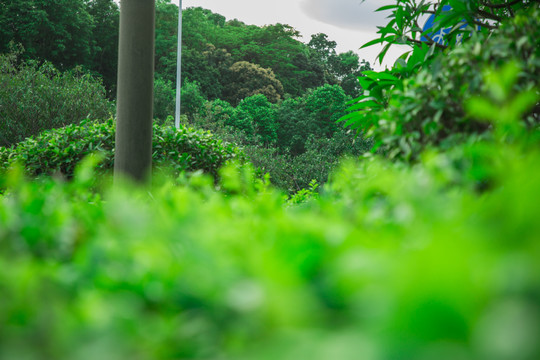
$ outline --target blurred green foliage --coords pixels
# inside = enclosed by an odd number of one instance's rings
[[[24,180],[18,167],[11,170],[1,180],[0,214],[0,359],[212,359],[335,359],[449,359],[532,360],[540,357],[540,237],[540,182],[538,133],[523,126],[507,127],[510,122],[518,123],[533,102],[515,102],[516,97],[503,98],[502,105],[518,115],[501,122],[482,111],[481,101],[495,101],[496,87],[490,91],[470,104],[471,116],[488,119],[496,131],[491,139],[455,146],[450,152],[425,152],[414,166],[394,163],[378,156],[345,163],[316,197],[316,184],[284,205],[283,194],[270,187],[267,181],[255,180],[252,169],[231,164],[220,171],[219,192],[209,177],[197,173],[178,187],[169,178],[157,179],[151,188],[97,185],[91,168],[95,160],[90,158],[80,165],[72,182],[67,183],[47,177],[37,181]],[[512,87],[517,73],[510,66],[500,71],[486,73],[493,83]],[[480,193],[475,184],[487,171],[492,185]]]

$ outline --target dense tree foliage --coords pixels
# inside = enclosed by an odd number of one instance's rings
[[[283,96],[284,89],[282,83],[276,79],[275,75],[271,69],[265,69],[258,65],[245,61],[241,61],[233,64],[229,69],[227,86],[224,92],[223,99],[235,105],[240,101],[250,96],[257,94],[263,94],[270,102],[275,103]]]
[[[88,2],[88,11],[92,18],[93,24],[93,38],[95,42],[95,46],[89,67],[93,71],[102,76],[105,85],[110,91],[110,97],[116,96],[117,64],[118,43],[119,17],[118,7],[114,1],[108,0],[92,0]]]
[[[310,91],[301,97],[285,99],[273,105],[262,93],[244,99],[235,107],[223,100],[214,100],[205,104],[205,110],[189,119],[198,126],[209,130],[226,140],[240,145],[261,174],[269,173],[271,182],[279,188],[292,193],[307,187],[314,179],[320,186],[326,182],[331,171],[336,167],[343,156],[358,156],[368,151],[372,145],[372,141],[361,136],[357,137],[354,132],[344,130],[336,122],[345,112],[349,98],[339,85],[327,85]]]
[[[272,180],[288,191],[295,191],[309,184],[313,178],[323,184],[327,179],[329,171],[343,154],[364,152],[370,143],[361,139],[355,144],[354,135],[343,132],[335,137],[338,127],[334,121],[341,116],[348,96],[357,96],[360,90],[356,77],[369,66],[353,52],[337,54],[335,43],[324,34],[314,34],[308,44],[299,41],[300,35],[292,26],[281,24],[262,26],[248,25],[201,8],[187,8],[183,12],[182,120],[215,131],[228,140],[246,147],[261,171],[273,168]],[[94,76],[101,76],[108,91],[107,96],[114,100],[115,94],[119,9],[114,0],[78,0],[65,7],[60,3],[17,0],[3,5],[0,20],[5,25],[0,32],[0,51],[7,49],[10,42],[21,43],[26,49],[22,55],[24,60],[49,61],[62,72],[74,68],[87,70]],[[156,8],[154,116],[158,124],[170,124],[175,105],[178,6],[168,0],[157,0]],[[42,125],[34,119],[23,119],[10,122],[12,128],[16,122],[37,124],[32,131],[21,132],[3,145],[9,145],[47,128],[65,125],[76,121],[49,121],[52,125]],[[80,109],[69,110],[76,118],[108,118],[103,115],[87,111],[82,104]],[[56,24],[54,29],[43,26],[31,16],[24,18],[18,15],[28,12],[48,20],[44,24]],[[321,154],[348,143],[349,148],[326,157]],[[95,96],[77,96],[72,103],[81,102],[83,98],[95,100]],[[311,161],[311,171],[304,172],[300,163],[306,164]],[[82,20],[86,21],[80,33],[74,30]],[[8,91],[14,94],[22,93],[12,87]],[[48,39],[49,43],[38,40],[39,36]],[[70,42],[76,42],[80,48],[73,48]],[[70,20],[72,12],[77,12],[77,16]],[[283,161],[287,166],[274,166]],[[221,108],[223,113],[212,111]]]
[[[237,20],[226,20],[223,16],[201,8],[188,8],[183,11],[183,73],[185,78],[198,83],[204,95],[210,100],[226,98],[236,105],[246,94],[237,95],[231,100],[231,91],[227,89],[231,75],[231,67],[236,63],[248,63],[254,68],[270,69],[283,87],[283,93],[295,96],[303,95],[307,90],[321,86],[327,83],[343,85],[349,95],[356,96],[359,90],[356,79],[362,69],[369,69],[369,64],[360,61],[358,55],[352,52],[336,54],[334,42],[330,59],[313,43],[305,44],[298,40],[301,34],[289,25],[278,24],[261,27],[245,24]],[[156,72],[160,76],[174,83],[176,76],[176,58],[177,46],[176,35],[178,8],[167,0],[160,0],[157,4],[156,23]],[[315,36],[331,44],[324,33]],[[248,81],[257,82],[258,72],[254,72],[256,78]]]
[[[117,4],[112,0],[11,0],[0,3],[0,52],[8,51],[10,41],[21,45],[25,48],[24,58],[50,62],[55,66],[63,71],[78,66],[94,71],[102,76],[106,85],[111,90],[116,82],[117,45],[119,12]]]
[[[114,111],[114,106],[107,100],[105,88],[99,79],[83,71],[78,67],[62,73],[49,62],[39,63],[31,61],[27,62],[21,62],[22,50],[14,48],[8,53],[0,55],[0,146],[10,146],[30,136],[35,135],[47,129],[55,128],[78,123],[87,118],[105,119],[111,116]]]

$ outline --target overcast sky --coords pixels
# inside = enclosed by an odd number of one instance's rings
[[[321,33],[327,34],[330,40],[336,41],[338,45],[337,50],[341,52],[352,50],[359,54],[360,58],[368,61],[374,66],[376,56],[381,48],[370,47],[360,50],[361,45],[377,37],[377,25],[385,25],[387,13],[375,13],[375,9],[386,4],[393,3],[392,0],[244,0],[183,0],[183,8],[194,7],[202,7],[225,16],[228,20],[237,19],[247,24],[263,25],[281,23],[290,25],[301,33],[303,42],[309,42],[312,34]],[[390,66],[398,55],[404,52],[406,48],[398,48],[388,54],[385,63]],[[171,1],[178,4],[178,0]],[[377,63],[376,68],[380,68]]]

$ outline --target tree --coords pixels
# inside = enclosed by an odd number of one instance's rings
[[[283,96],[283,86],[271,69],[265,69],[258,65],[243,61],[234,64],[229,68],[228,81],[228,86],[224,90],[224,99],[233,104],[237,104],[244,98],[257,94],[263,94],[270,102],[275,103]]]
[[[348,98],[343,90],[340,86],[328,84],[316,89],[311,93],[306,96],[306,110],[312,115],[312,120],[308,127],[308,132],[320,137],[325,137],[330,138],[338,128],[337,121],[340,117],[344,115]]]
[[[92,0],[87,3],[89,15],[91,15],[94,26],[92,31],[95,48],[92,54],[92,61],[90,65],[90,69],[100,74],[106,87],[111,92],[111,97],[116,94],[117,69],[118,51],[119,16],[120,16],[118,5],[112,0]]]
[[[311,39],[308,46],[315,51],[324,62],[329,61],[332,57],[336,55],[336,49],[337,43],[328,39],[328,35],[321,33],[311,35]]]
[[[217,49],[213,44],[208,44],[203,51],[186,48],[183,55],[183,71],[186,78],[199,84],[201,92],[207,99],[212,100],[217,99],[222,97],[224,87],[227,85],[227,81],[226,76],[233,62],[230,54],[224,49]]]
[[[176,84],[177,49],[178,16],[179,10],[178,6],[170,3],[170,0],[158,0],[156,4],[156,20],[155,57],[155,71],[158,77]]]
[[[263,94],[256,94],[242,100],[236,109],[233,118],[231,118],[231,125],[244,131],[245,131],[248,136],[256,136],[261,143],[265,145],[275,144],[277,137],[277,125],[275,121],[275,111],[273,106]]]
[[[35,59],[51,61],[58,68],[63,70],[72,68],[77,65],[84,65],[90,67],[92,56],[96,49],[93,39],[93,20],[87,8],[85,0],[10,0],[1,4],[0,19],[0,51],[7,52],[9,42],[21,43],[26,50],[25,57]]]
[[[126,176],[137,181],[144,181],[150,176],[152,157],[152,117],[154,68],[155,0],[123,0],[121,5],[119,43],[117,116],[115,162],[114,166],[115,180],[122,176]]]
[[[202,115],[205,111],[205,106],[206,100],[202,94],[198,83],[186,80],[181,88],[181,92],[182,114],[188,116],[188,118],[192,118],[195,116]]]

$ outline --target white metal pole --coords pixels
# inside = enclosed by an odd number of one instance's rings
[[[179,4],[178,27],[178,34],[177,57],[177,69],[176,102],[175,125],[177,129],[180,127],[180,120],[181,98],[181,71],[182,37],[182,0],[179,0]]]

